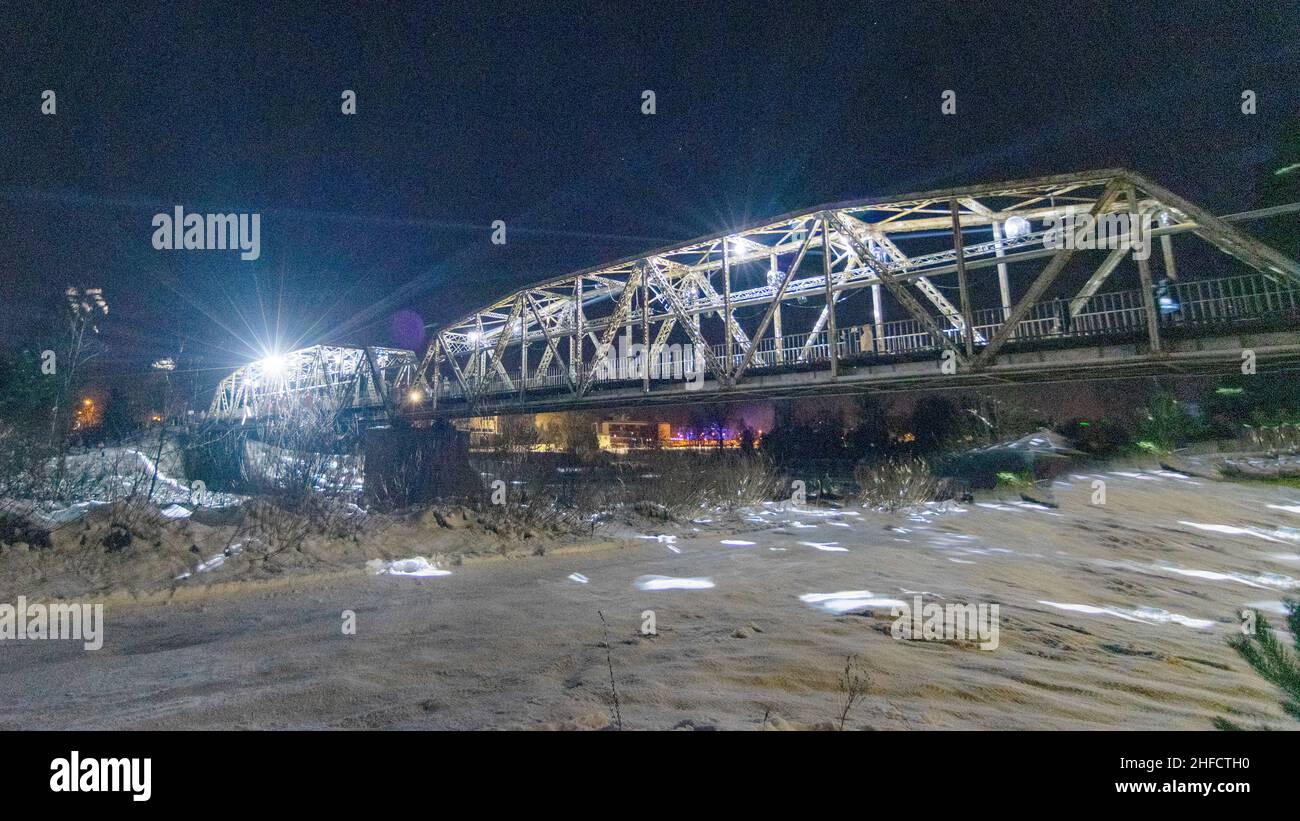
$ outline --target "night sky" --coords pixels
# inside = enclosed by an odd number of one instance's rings
[[[223,371],[260,355],[262,346],[299,347],[318,342],[417,345],[421,323],[444,323],[530,282],[824,202],[1126,164],[1221,214],[1256,206],[1256,178],[1287,122],[1300,112],[1300,3],[1122,3],[1103,5],[845,3],[595,5],[448,3],[411,7],[372,3],[374,10],[225,2],[173,3],[129,12],[95,4],[0,9],[0,345],[24,345],[67,285],[102,286],[110,304],[99,376],[142,371],[183,344],[191,366]],[[261,259],[241,262],[235,252],[157,251],[151,245],[153,215],[180,205],[193,212],[261,213]],[[957,91],[957,116],[939,114],[944,89]],[[358,92],[357,115],[339,112],[344,88]],[[1257,92],[1258,114],[1240,113],[1242,90]],[[505,247],[488,241],[496,218],[508,223]],[[57,93],[57,115],[39,113],[44,89]],[[641,114],[642,90],[655,91],[657,114]]]

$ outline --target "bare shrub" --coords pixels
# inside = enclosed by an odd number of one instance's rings
[[[855,468],[854,475],[859,487],[860,501],[867,507],[888,512],[916,507],[928,501],[940,500],[951,497],[947,481],[933,475],[928,464],[923,458],[888,459],[873,463],[859,463]]]
[[[845,665],[839,685],[841,701],[841,709],[838,718],[838,730],[843,731],[849,715],[854,707],[866,694],[869,688],[870,677],[859,661],[857,656],[848,656],[845,660]]]
[[[234,538],[265,544],[268,558],[282,552],[300,550],[307,537],[315,535],[337,538],[356,538],[365,519],[364,512],[355,503],[360,491],[360,463],[353,440],[336,427],[332,412],[325,408],[302,405],[291,414],[268,421],[259,432],[259,439],[247,443],[247,456],[242,465],[242,483],[252,497],[244,506],[242,523]]]
[[[609,636],[608,626],[602,611],[597,611],[601,621],[604,635],[604,641],[611,693],[611,710],[617,729],[621,731],[623,727],[621,716],[621,708],[612,665],[612,647]]]
[[[638,462],[641,472],[623,485],[623,502],[635,506],[653,506],[673,517],[690,516],[704,510],[721,509],[731,511],[774,499],[781,480],[768,458],[752,453],[710,452],[675,453],[667,451],[659,451]]]
[[[1293,454],[1300,450],[1300,424],[1284,424],[1256,427],[1245,424],[1238,445],[1245,450],[1266,452],[1270,455]]]

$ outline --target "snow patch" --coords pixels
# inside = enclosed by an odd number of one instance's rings
[[[654,591],[678,589],[689,590],[707,589],[716,587],[710,578],[679,578],[656,575],[646,575],[637,578],[633,583],[637,588],[644,591]]]
[[[842,614],[870,608],[888,608],[909,606],[904,602],[897,599],[877,596],[870,591],[864,590],[844,591],[832,593],[813,593],[800,595],[799,599],[806,603],[835,614]]]
[[[1134,609],[1101,607],[1083,604],[1063,603],[1041,600],[1037,603],[1059,609],[1093,615],[1110,615],[1129,621],[1153,623],[1175,623],[1197,629],[1207,629],[1215,625],[1212,620],[1196,619],[1157,608],[1141,607]]]
[[[451,571],[440,569],[427,558],[422,556],[417,556],[412,558],[386,562],[379,559],[370,560],[366,564],[367,569],[374,575],[386,575],[420,577],[430,577],[451,575]]]

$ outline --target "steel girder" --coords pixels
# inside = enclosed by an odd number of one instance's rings
[[[1258,270],[1300,280],[1297,264],[1220,220],[1125,169],[1103,170],[844,203],[779,217],[756,226],[704,238],[533,285],[447,326],[440,335],[448,355],[479,371],[476,397],[488,392],[510,393],[521,373],[523,345],[541,350],[525,382],[559,382],[560,340],[569,340],[569,363],[578,396],[589,392],[621,331],[641,334],[652,358],[674,337],[694,347],[721,388],[736,383],[755,362],[765,363],[759,349],[779,303],[804,300],[827,289],[826,275],[796,270],[792,262],[817,234],[820,215],[826,215],[831,299],[837,304],[856,290],[883,284],[906,317],[916,321],[939,345],[952,350],[962,364],[980,366],[992,360],[1044,292],[1054,286],[1075,252],[1044,247],[1048,223],[1069,213],[1112,214],[1129,210],[1108,193],[1127,183],[1134,186],[1141,212],[1173,217],[1157,234],[1195,233]],[[995,266],[1001,271],[1039,258],[1049,261],[1002,322],[986,334],[987,322],[970,332],[977,353],[968,357],[960,344],[972,305],[955,305],[944,290],[954,291],[959,267],[972,274]],[[1069,314],[1076,317],[1123,259],[1125,248],[1115,249],[1073,297]],[[826,335],[827,309],[822,306],[816,319],[790,351],[796,361],[807,361],[810,350]],[[754,284],[756,269],[775,259],[779,276]],[[498,379],[494,386],[478,355],[485,349]],[[736,312],[759,308],[759,323],[749,325]],[[1030,227],[1015,234],[1003,228],[1013,218]],[[534,310],[517,312],[520,294],[526,295]],[[933,236],[948,232],[947,247],[934,248]],[[718,356],[735,346],[740,363]],[[512,365],[508,349],[519,351]]]
[[[356,407],[379,407],[394,413],[400,401],[395,394],[418,379],[416,354],[408,350],[380,347],[354,348],[331,346],[316,346],[281,355],[267,357],[237,370],[222,380],[215,393],[207,415],[212,419],[241,422],[289,414],[303,402],[335,414]]]
[[[1042,322],[1043,298],[1064,299],[1063,322],[1087,316],[1093,300],[1106,296],[1108,282],[1137,287],[1123,237],[1118,248],[1073,250],[1047,246],[1052,227],[1068,214],[1117,215],[1132,211],[1155,217],[1150,237],[1195,236],[1265,275],[1291,284],[1300,283],[1300,265],[1193,204],[1123,168],[1102,170],[840,203],[776,217],[753,226],[690,241],[528,286],[439,329],[422,360],[394,383],[399,413],[425,400],[402,390],[404,380],[433,392],[431,402],[476,411],[486,406],[503,407],[532,393],[559,389],[579,400],[607,378],[610,356],[619,358],[613,374],[622,381],[623,344],[639,337],[643,355],[652,361],[671,349],[691,347],[719,391],[739,390],[746,375],[774,367],[814,367],[811,351],[827,349],[835,362],[857,334],[878,355],[894,354],[897,339],[951,352],[963,368],[987,367],[1007,344],[1017,343],[1027,323]],[[214,401],[214,410],[240,406],[227,385]],[[865,306],[850,299],[860,291],[873,298],[883,287],[889,299]],[[774,320],[783,304],[780,346],[773,337]],[[652,392],[656,383],[644,374],[633,381]],[[985,282],[996,270],[1003,297]],[[820,257],[820,264],[799,265],[805,255]],[[837,312],[835,334],[830,333],[829,308]],[[963,299],[960,278],[970,280]],[[1091,258],[1087,271],[1072,270]]]

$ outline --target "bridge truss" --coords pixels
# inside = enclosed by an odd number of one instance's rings
[[[1050,357],[1025,357],[1031,351],[1089,348],[1098,352],[1085,367],[1101,369],[1118,362],[1165,368],[1220,348],[1219,361],[1237,354],[1228,343],[1186,342],[1251,326],[1282,331],[1278,344],[1265,346],[1280,356],[1300,355],[1287,345],[1300,323],[1300,264],[1220,218],[1129,170],[1111,169],[832,205],[776,218],[757,226],[707,237],[525,287],[437,331],[418,364],[409,353],[383,349],[400,368],[371,368],[374,392],[353,392],[354,404],[413,418],[798,392],[829,389],[836,383],[900,388],[943,375],[960,375],[962,384],[998,382],[1012,374],[1054,368]],[[373,353],[351,356],[303,358],[314,375],[287,392],[328,393],[343,374]],[[262,412],[256,388],[239,395],[224,383],[213,413]],[[1197,265],[1179,269],[1173,238],[1227,253],[1184,257]],[[1149,231],[1123,230],[1102,244],[1090,225],[1149,226]]]

